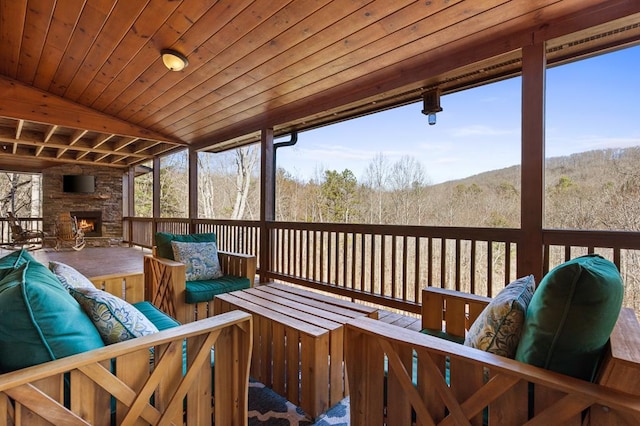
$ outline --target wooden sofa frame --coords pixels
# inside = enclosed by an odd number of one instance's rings
[[[160,424],[202,425],[214,423],[221,425],[246,425],[248,420],[248,385],[252,343],[252,316],[240,311],[239,310],[168,329],[160,332],[0,375],[0,425],[30,426],[51,425],[101,425]],[[141,279],[138,273],[125,276],[96,277],[92,280],[99,287],[106,287],[120,297],[128,285]],[[140,301],[140,290],[134,290],[123,296],[131,302]],[[211,367],[211,347],[215,350],[215,374]],[[183,347],[187,352],[186,361],[187,365],[183,367]],[[215,406],[212,398],[215,393]]]
[[[595,384],[438,338],[366,318],[359,318],[349,322],[345,329],[345,357],[350,387],[351,425],[412,425],[412,409],[416,425],[509,424],[547,425],[552,424],[585,425],[640,424],[640,326],[633,310],[623,308],[612,335]],[[471,323],[490,299],[442,289],[428,288],[423,291],[423,323],[426,328],[443,329],[448,333],[459,331]]]
[[[182,323],[186,323],[209,317],[214,315],[213,306],[213,301],[194,304],[185,303],[186,282],[185,265],[180,262],[156,256],[154,247],[153,254],[145,256],[143,261],[144,267],[145,290],[146,298],[163,311]],[[257,261],[254,255],[218,251],[218,256],[223,274],[249,278],[250,286],[254,285]]]

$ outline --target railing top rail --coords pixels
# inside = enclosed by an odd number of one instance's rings
[[[608,248],[633,249],[640,249],[640,232],[628,231],[610,231],[588,230],[569,230],[545,229],[543,232],[543,242],[545,245],[576,246],[588,246]]]
[[[453,239],[474,239],[492,241],[508,241],[517,242],[521,237],[521,230],[513,228],[480,228],[458,227],[415,226],[393,225],[365,224],[312,223],[298,222],[267,222],[267,228],[274,229],[316,230],[321,231],[386,235],[403,235],[421,237],[452,238]]]

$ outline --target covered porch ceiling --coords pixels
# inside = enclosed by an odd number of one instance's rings
[[[427,90],[439,86],[444,94],[520,73],[520,47],[547,40],[548,63],[559,63],[605,50],[636,43],[640,40],[640,0],[556,0],[418,1],[322,0],[201,1],[17,0],[0,2],[0,169],[34,172],[64,162],[126,168],[183,147],[205,150],[220,150],[258,140],[261,128],[272,127],[276,135],[310,128],[416,100]],[[172,48],[187,56],[190,65],[181,72],[171,72],[161,64],[160,49]]]

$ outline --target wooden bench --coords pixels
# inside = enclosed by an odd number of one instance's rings
[[[89,278],[90,280],[97,288],[115,295],[125,300],[130,303],[140,302],[145,300],[144,283],[144,277],[143,273],[127,273],[125,274],[115,273],[113,274],[97,276]]]
[[[613,424],[640,424],[640,327],[633,310],[623,308],[610,339],[609,348],[599,371],[597,383],[591,383],[438,338],[364,318],[353,319],[345,327],[345,357],[351,390],[351,425],[397,424],[402,425],[411,424],[413,408],[418,424],[538,424],[600,425]],[[490,299],[462,294],[454,291],[428,288],[423,295],[423,320],[426,328],[444,329],[447,333],[454,334],[467,328]],[[385,356],[388,360],[388,370],[384,370]]]
[[[301,407],[307,414],[316,417],[349,394],[343,364],[344,324],[354,318],[365,316],[377,318],[377,309],[282,284],[270,284],[216,296],[214,303],[216,313],[239,309],[253,314],[255,327],[253,356],[250,375]]]

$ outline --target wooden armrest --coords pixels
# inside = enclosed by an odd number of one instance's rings
[[[254,284],[257,265],[257,261],[256,256],[246,254],[218,251],[218,255],[222,271],[226,274],[241,277],[245,277],[249,279],[252,287]]]
[[[145,255],[143,259],[145,287],[145,296],[153,305],[182,323],[191,322],[188,321],[186,308],[184,303],[186,287],[186,269],[183,263],[163,258],[155,257],[152,255]]]
[[[449,334],[460,337],[465,337],[465,332],[481,312],[490,302],[492,298],[460,292],[453,290],[431,287],[427,287],[422,289],[422,328],[426,329],[441,330]]]
[[[634,311],[629,308],[623,308],[621,311],[613,331],[610,337],[607,352],[599,370],[599,374],[596,381],[605,386],[625,391],[636,395],[640,395],[640,325]]]

